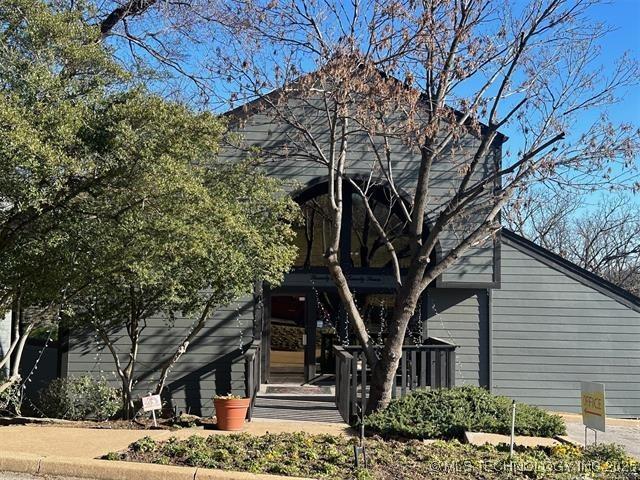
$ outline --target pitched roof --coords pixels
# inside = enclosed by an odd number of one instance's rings
[[[222,114],[224,116],[246,116],[251,114],[262,104],[262,98],[276,96],[282,91],[283,87],[279,87],[259,97],[242,104],[227,111]],[[492,145],[500,146],[509,139],[508,137],[497,130],[496,136],[492,143]],[[389,75],[382,71],[377,72],[384,78],[390,78],[400,83],[404,83],[395,77]],[[420,101],[425,103],[429,102],[428,97],[425,93],[420,93]],[[452,107],[448,107],[458,118],[462,116],[463,113]],[[485,132],[488,126],[480,121],[480,128],[482,132]],[[465,127],[470,125],[472,121],[468,120],[464,123]],[[317,72],[313,72],[304,75],[313,75]]]
[[[512,246],[530,255],[545,264],[562,272],[568,276],[581,283],[594,289],[636,311],[640,312],[640,297],[587,270],[541,246],[521,236],[510,230],[503,227],[501,233],[503,241]]]

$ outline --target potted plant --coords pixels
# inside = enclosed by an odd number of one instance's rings
[[[214,401],[217,429],[230,431],[239,430],[243,428],[248,408],[250,403],[250,399],[231,394],[220,396],[215,396]]]

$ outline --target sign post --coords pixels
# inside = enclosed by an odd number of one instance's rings
[[[595,441],[597,444],[597,431],[605,432],[606,422],[605,395],[605,386],[603,383],[587,382],[581,382],[581,408],[584,427],[585,425],[585,448],[587,445],[587,429],[593,430],[595,434]]]
[[[149,395],[142,398],[142,405],[145,412],[151,411],[155,427],[157,427],[157,423],[156,419],[155,410],[159,410],[162,408],[162,404],[160,395]]]

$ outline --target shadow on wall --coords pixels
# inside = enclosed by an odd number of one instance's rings
[[[52,342],[45,349],[45,342],[37,340],[30,340],[25,345],[20,366],[20,374],[22,377],[26,388],[23,393],[23,396],[30,400],[35,402],[39,390],[46,386],[54,379],[58,377],[58,371],[59,357],[58,352],[59,348],[57,343]],[[30,411],[30,405],[28,401],[24,406],[25,409]]]
[[[436,289],[429,290],[429,302],[425,332],[430,336],[439,337],[446,341],[453,343],[459,346],[456,357],[456,364],[457,382],[475,384],[476,378],[479,386],[489,387],[489,341],[488,296],[486,290],[463,289]],[[465,373],[472,377],[465,378]]]
[[[232,370],[234,363],[241,359],[243,352],[249,347],[250,342],[243,346],[242,352],[239,348],[231,352],[227,353],[181,377],[169,383],[162,392],[163,402],[167,402],[168,405],[175,405],[174,400],[171,393],[184,389],[185,399],[185,403],[191,414],[201,416],[205,413],[211,412],[203,412],[203,408],[210,409],[212,399],[212,395],[208,394],[203,395],[202,380],[213,373],[215,388],[215,395],[225,395],[232,393],[239,395],[245,395],[244,385],[242,389],[234,388]],[[205,398],[210,405],[202,405]]]
[[[243,353],[250,345],[252,338],[252,326],[242,326],[243,338],[247,339],[240,349],[239,342],[239,330],[235,330],[233,336],[221,330],[236,323],[239,315],[245,324],[247,320],[253,321],[253,302],[247,302],[240,305],[239,310],[225,311],[222,317],[214,317],[189,346],[189,350],[179,361],[170,373],[165,387],[162,393],[163,401],[173,409],[176,404],[183,401],[190,414],[203,415],[203,410],[211,410],[213,395],[225,395],[229,393],[244,394],[244,363],[241,358]],[[140,353],[157,354],[157,360],[152,365],[139,363],[139,370],[137,394],[144,395],[155,388],[162,362],[171,355],[177,346],[177,343],[158,345],[151,335],[143,336],[140,346]],[[84,355],[95,357],[96,346],[91,333],[88,332],[76,339],[76,349]],[[88,373],[96,374],[100,368],[106,370],[105,364],[113,365],[113,361],[110,353],[103,353],[102,367],[97,361],[93,371]],[[117,337],[118,331],[114,329],[111,334]],[[72,374],[78,374],[70,364]],[[210,340],[216,338],[215,346]],[[123,362],[126,354],[123,349]]]

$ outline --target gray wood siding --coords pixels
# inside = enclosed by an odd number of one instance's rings
[[[449,289],[434,289],[429,291],[428,309],[426,329],[426,335],[439,338],[459,346],[456,352],[456,385],[488,386],[488,349],[487,292],[483,290]]]
[[[253,340],[253,299],[249,297],[226,307],[220,308],[192,343],[186,353],[178,362],[169,375],[164,395],[178,410],[201,415],[212,415],[213,395],[230,393],[245,394],[244,362],[239,360],[241,344],[245,346]],[[148,325],[143,334],[138,357],[138,370],[141,379],[136,388],[136,394],[143,395],[152,390],[158,377],[157,367],[161,360],[172,354],[178,344],[186,335],[193,323],[193,318],[177,317],[173,325],[168,324],[166,317],[159,315],[148,321]],[[118,387],[119,383],[111,353],[88,332],[69,338],[69,344],[67,376],[77,376],[88,373],[97,377],[102,376]],[[117,347],[124,362],[128,349],[128,338],[125,331],[114,333]]]
[[[5,313],[0,311],[0,360],[4,355],[9,350],[11,342],[11,311]],[[7,363],[0,371],[0,375],[7,375],[11,366]]]
[[[249,114],[235,129],[240,135],[232,135],[232,140],[221,152],[222,157],[231,160],[256,156],[255,148],[260,149],[265,171],[285,181],[289,190],[294,191],[318,179],[327,177],[327,167],[309,159],[313,152],[295,130],[275,119],[266,110]],[[461,165],[469,161],[466,150],[480,141],[470,134],[462,138],[454,153],[446,150],[433,165],[430,184],[429,217],[433,220],[459,183]],[[493,281],[494,242],[489,240],[487,244],[471,250],[461,257],[457,264],[441,276],[441,281],[452,287],[460,283],[489,283]],[[415,188],[420,160],[420,154],[396,140],[391,140],[393,173],[396,184],[404,191],[412,192]],[[373,170],[377,171],[377,161],[370,144],[365,138],[352,135],[349,144],[347,165],[350,175],[369,176]],[[455,246],[462,235],[471,231],[478,223],[468,218],[444,231],[439,242],[444,255]],[[498,151],[493,151],[479,169],[475,178],[479,179],[492,170]],[[329,144],[328,133],[323,130],[326,120],[322,115],[316,122],[318,126],[315,130],[323,147]],[[304,126],[312,126],[319,112],[307,108],[304,115],[300,114],[298,118],[304,118]],[[377,173],[374,177],[383,182],[383,174]]]
[[[524,402],[559,411],[580,412],[580,381],[605,382],[607,414],[613,416],[640,416],[640,314],[606,295],[535,258],[522,249],[503,241],[502,252],[502,288],[493,292],[493,386],[496,393],[504,394]]]

